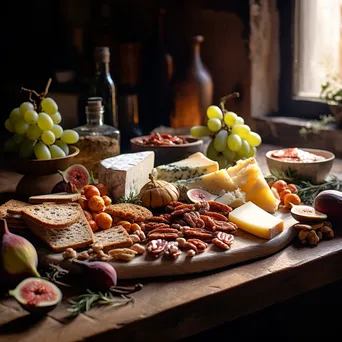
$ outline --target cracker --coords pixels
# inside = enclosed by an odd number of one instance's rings
[[[132,222],[138,222],[145,221],[151,218],[152,218],[153,215],[151,211],[144,207],[139,205],[128,203],[119,203],[117,204],[112,204],[106,207],[105,211],[109,214],[114,218],[118,218]]]

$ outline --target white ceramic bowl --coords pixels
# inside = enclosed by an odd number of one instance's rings
[[[299,149],[325,158],[324,160],[309,162],[297,162],[280,160],[280,159],[272,157],[273,153],[280,150],[271,150],[266,153],[266,159],[269,170],[274,170],[278,172],[285,172],[290,169],[295,171],[298,178],[302,180],[305,180],[317,183],[324,181],[329,174],[332,168],[335,156],[332,152],[325,150],[306,148],[299,148]]]

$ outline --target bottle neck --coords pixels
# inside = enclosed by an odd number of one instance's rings
[[[96,73],[98,74],[107,75],[105,76],[110,76],[109,62],[96,62]]]
[[[202,64],[200,52],[200,43],[196,42],[194,42],[192,46],[191,55],[190,54],[192,63],[196,65],[200,65]]]
[[[88,111],[88,109],[86,109],[86,113],[87,125],[90,126],[98,126],[103,125],[103,111],[95,111],[97,112],[92,111]]]

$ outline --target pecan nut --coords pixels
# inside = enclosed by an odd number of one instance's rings
[[[234,241],[234,236],[231,234],[226,233],[221,231],[219,231],[215,233],[216,237],[217,238],[223,242],[230,246]]]
[[[207,243],[199,239],[193,238],[191,238],[187,240],[187,243],[190,243],[196,246],[198,253],[203,253],[208,246],[208,244]]]
[[[230,248],[230,245],[227,244],[221,240],[216,237],[216,238],[213,239],[212,242],[214,245],[222,249],[227,250]]]
[[[183,252],[179,249],[178,245],[178,242],[174,241],[169,241],[165,247],[164,251],[164,255],[167,257],[174,259],[175,259]]]
[[[212,232],[209,231],[204,229],[198,228],[189,228],[183,227],[181,230],[184,236],[188,237],[189,238],[197,238],[203,241],[212,241],[210,240],[214,237],[213,236]]]
[[[164,250],[168,242],[166,240],[160,239],[155,239],[150,241],[149,241],[147,245],[146,246],[146,250],[155,257],[157,258]]]

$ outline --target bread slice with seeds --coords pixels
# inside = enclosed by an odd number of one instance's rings
[[[30,230],[40,239],[55,252],[60,252],[64,251],[68,248],[78,249],[86,247],[91,245],[94,241],[94,236],[91,228],[83,212],[80,212],[80,215],[78,221],[64,228],[60,229],[52,229],[54,228],[47,229],[43,226],[35,221],[31,221],[30,219],[26,219],[27,224]]]
[[[96,232],[94,235],[95,242],[99,243],[105,248],[112,247],[110,248],[128,247],[132,246],[133,242],[131,238],[125,228],[121,226],[114,226],[114,227]]]
[[[22,210],[22,215],[25,221],[28,220],[35,222],[41,225],[47,229],[57,229],[64,228],[74,223],[79,220],[82,209],[78,203],[57,203],[51,202],[28,206]]]

